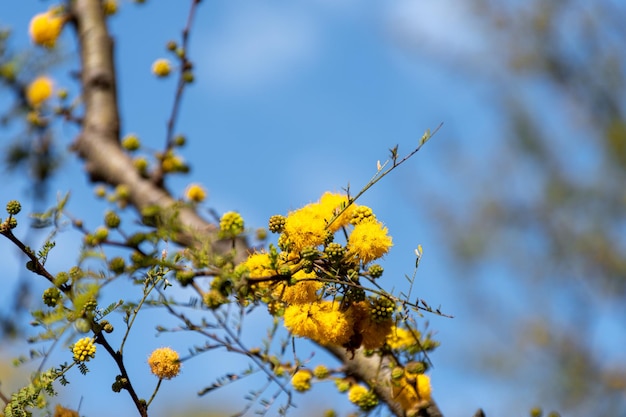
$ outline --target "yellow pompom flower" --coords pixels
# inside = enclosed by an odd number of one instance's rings
[[[29,27],[29,33],[32,41],[36,44],[50,48],[54,47],[63,27],[65,19],[62,17],[57,15],[52,11],[48,11],[36,15],[31,19]]]
[[[40,76],[34,80],[30,83],[26,90],[26,98],[28,102],[33,108],[37,108],[41,106],[45,101],[49,99],[52,94],[53,90],[53,83],[51,79],[45,76]]]
[[[244,263],[245,266],[249,271],[251,277],[260,278],[273,276],[276,272],[270,268],[270,258],[268,253],[259,252],[254,254],[250,255]]]
[[[284,326],[295,335],[309,338],[321,344],[328,345],[343,345],[349,341],[354,332],[354,324],[350,315],[345,314],[339,310],[339,303],[335,303],[328,301],[321,301],[308,304],[297,304],[288,306],[285,310],[284,319]]]
[[[348,392],[348,399],[353,403],[359,406],[363,410],[367,411],[374,407],[378,404],[378,400],[375,394],[367,388],[361,385],[356,384],[351,386]]]
[[[158,77],[165,77],[169,75],[171,71],[171,65],[168,59],[158,59],[153,63],[152,68],[152,72]]]
[[[196,203],[200,203],[206,199],[207,193],[205,189],[199,184],[193,183],[195,184],[190,184],[187,188],[185,193],[188,200]]]
[[[291,383],[295,390],[301,392],[308,391],[311,387],[311,381],[312,375],[310,371],[306,370],[299,370],[292,376]]]
[[[148,359],[148,363],[152,373],[161,379],[170,379],[177,376],[180,372],[181,364],[178,353],[169,347],[163,347],[154,350]]]
[[[93,339],[89,337],[86,337],[79,340],[72,346],[72,350],[75,362],[84,362],[88,361],[92,358],[95,357],[96,347]]]
[[[392,245],[392,239],[387,233],[389,230],[377,221],[365,221],[356,225],[353,230],[348,239],[348,252],[358,258],[364,265],[371,261],[379,258],[386,254]]]

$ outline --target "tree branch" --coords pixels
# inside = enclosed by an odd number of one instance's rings
[[[199,216],[196,211],[188,207],[182,207],[164,187],[159,187],[144,177],[135,169],[129,155],[120,147],[119,132],[120,120],[118,110],[115,69],[113,55],[114,42],[109,35],[100,0],[76,0],[68,3],[79,41],[82,66],[81,70],[82,96],[85,108],[82,131],[75,140],[73,148],[85,162],[85,169],[92,181],[100,181],[113,186],[127,185],[129,193],[129,202],[140,212],[147,207],[158,206],[165,213],[176,211],[182,227],[175,240],[183,246],[198,246],[209,240],[217,253],[225,253],[233,249],[232,240],[222,241],[217,239],[217,228]],[[234,248],[239,257],[245,257],[247,246],[244,239],[235,240]]]

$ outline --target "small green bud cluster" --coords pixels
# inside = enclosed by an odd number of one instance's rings
[[[104,218],[106,227],[110,228],[111,229],[115,229],[120,226],[121,220],[119,216],[116,212],[112,211],[107,211]]]
[[[352,303],[353,302],[359,302],[365,300],[365,291],[362,287],[349,286],[344,295],[346,300]]]
[[[61,291],[56,287],[50,287],[43,292],[42,298],[45,305],[49,307],[55,307],[59,302],[61,298]]]
[[[384,271],[383,267],[381,265],[377,264],[372,264],[369,268],[368,270],[370,277],[374,279],[379,278],[381,277]]]
[[[376,297],[373,301],[370,307],[370,314],[373,320],[378,323],[385,321],[391,318],[395,308],[395,305],[393,301],[385,297]]]
[[[283,232],[286,220],[286,217],[281,215],[274,215],[270,217],[269,222],[269,230],[273,233],[281,233]]]
[[[125,260],[121,257],[114,257],[109,261],[109,265],[108,266],[110,271],[116,274],[122,274],[125,270],[126,265],[125,264]]]
[[[328,244],[324,250],[325,254],[332,260],[340,260],[345,254],[345,248],[339,243],[332,242]]]
[[[122,377],[121,375],[117,375],[115,379],[115,381],[112,385],[112,391],[118,393],[123,389],[127,387],[129,382],[127,378]]]
[[[192,283],[194,278],[195,278],[195,274],[194,271],[190,270],[180,270],[176,272],[175,276],[177,280],[183,287],[188,285]]]
[[[134,134],[129,134],[122,139],[122,146],[125,150],[132,151],[138,150],[141,146],[141,143],[138,137]]]
[[[7,203],[6,208],[7,213],[12,216],[18,214],[21,210],[21,205],[19,201],[15,200],[12,200]]]

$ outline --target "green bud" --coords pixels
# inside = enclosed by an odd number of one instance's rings
[[[14,215],[18,214],[21,210],[21,205],[19,201],[15,200],[12,200],[8,202],[6,206],[6,210],[10,215]]]

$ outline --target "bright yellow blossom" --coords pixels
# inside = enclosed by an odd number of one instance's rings
[[[45,76],[40,76],[34,80],[30,83],[26,90],[26,97],[29,104],[34,108],[40,107],[42,103],[49,99],[52,94],[53,90],[53,83],[51,79]]]
[[[152,373],[161,379],[170,379],[177,376],[180,372],[181,364],[178,353],[169,347],[163,347],[154,350],[147,361],[149,365]]]
[[[348,241],[348,245],[349,253],[355,256],[364,264],[381,257],[387,253],[392,244],[391,238],[388,234],[388,229],[377,221],[365,221],[356,225],[350,235]]]
[[[244,268],[246,268],[249,272],[249,276],[252,278],[265,278],[270,277],[276,275],[276,271],[270,268],[270,259],[269,254],[261,252],[251,254],[243,264]]]
[[[188,200],[197,203],[204,201],[206,199],[207,193],[205,189],[199,184],[193,183],[195,184],[190,184],[187,188],[185,193]]]
[[[284,325],[295,335],[309,338],[319,343],[326,345],[341,345],[346,344],[354,333],[353,329],[354,325],[350,315],[345,314],[339,310],[339,303],[335,303],[328,301],[320,301],[307,304],[297,304],[288,306],[285,310],[284,319]]]
[[[84,362],[88,361],[92,358],[95,357],[96,347],[93,339],[89,337],[85,337],[77,341],[72,347],[73,356],[75,361],[80,362]]]
[[[165,77],[169,75],[171,71],[171,65],[168,59],[158,59],[153,63],[152,68],[152,72],[158,77]]]
[[[364,410],[368,410],[374,407],[378,404],[378,400],[376,396],[372,391],[365,387],[361,385],[356,384],[351,386],[348,392],[348,399],[353,403],[357,405]]]
[[[29,33],[32,40],[35,44],[41,45],[50,48],[54,47],[63,27],[64,22],[64,18],[55,14],[53,11],[48,11],[36,15],[31,19],[29,27]]]
[[[320,290],[323,285],[321,282],[312,280],[306,280],[306,278],[315,278],[315,273],[306,274],[302,271],[298,271],[294,276],[295,279],[300,279],[294,285],[278,285],[274,292],[276,296],[281,298],[285,302],[289,304],[299,304],[310,303],[319,299],[317,292]]]
[[[295,390],[302,392],[309,390],[311,387],[311,381],[312,375],[310,371],[306,370],[299,370],[292,376],[291,383]]]

